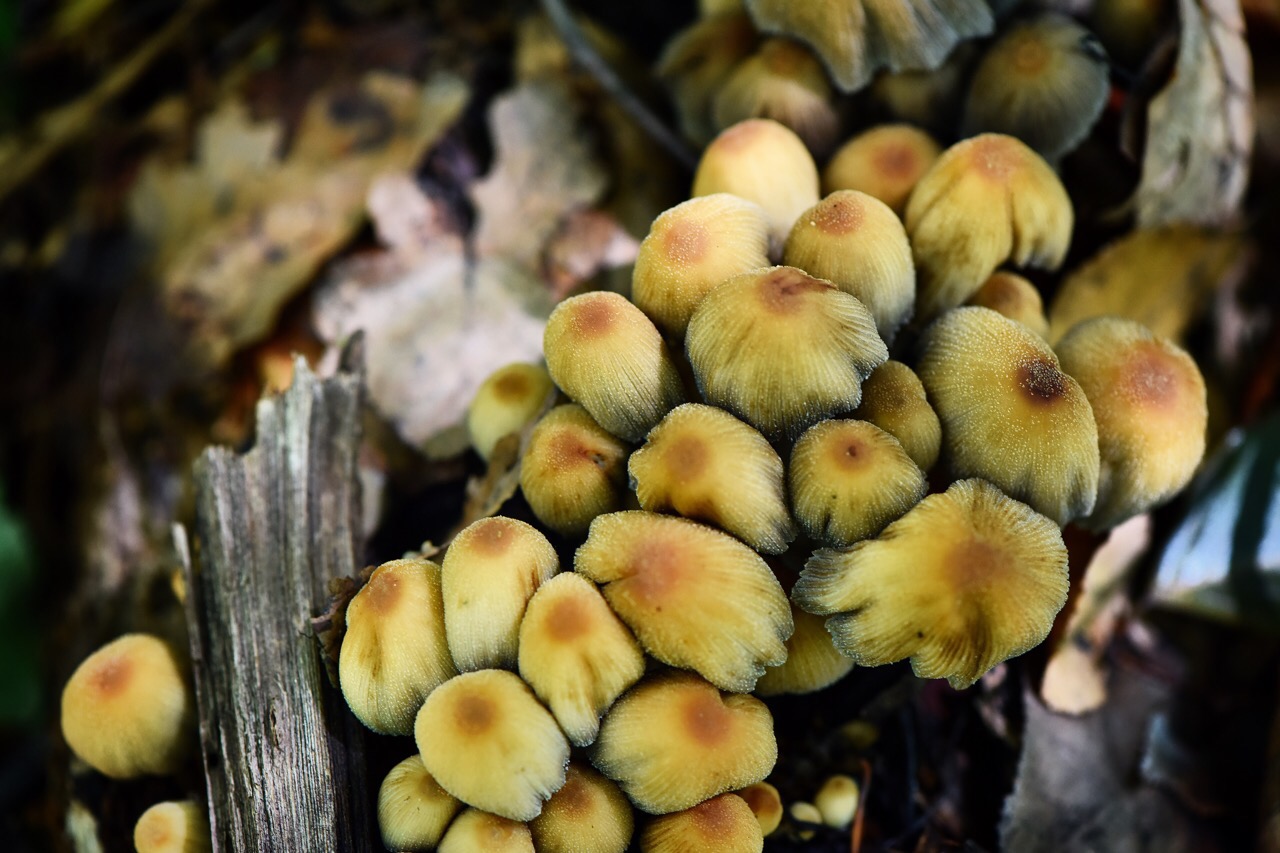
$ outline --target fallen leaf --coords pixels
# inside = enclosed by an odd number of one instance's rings
[[[1115,315],[1141,322],[1160,336],[1179,341],[1190,324],[1199,316],[1216,290],[1244,269],[1245,241],[1238,236],[1211,232],[1190,226],[1136,230],[1103,249],[1066,277],[1049,310],[1050,342],[1056,342],[1077,323],[1096,316]]]
[[[1252,66],[1239,4],[1234,0],[1178,0],[1180,39],[1175,67],[1169,84],[1151,100],[1141,178],[1135,197],[1138,226],[1149,227],[1178,223],[1222,225],[1235,220],[1247,184],[1253,139]]]

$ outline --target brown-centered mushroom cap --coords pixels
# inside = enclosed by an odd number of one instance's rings
[[[1062,525],[1091,513],[1097,496],[1099,472],[1098,434],[1090,404],[1076,380],[1060,369],[1057,357],[1044,341],[1022,325],[984,307],[962,307],[947,313],[927,330],[922,342],[918,374],[942,423],[945,449],[952,473],[958,477],[982,477]]]
[[[640,850],[644,853],[760,853],[763,849],[763,835],[758,820],[748,804],[738,794],[726,793],[708,800],[684,811],[655,818],[642,830]]]
[[[414,735],[425,769],[441,787],[467,805],[513,820],[528,821],[541,813],[543,802],[563,785],[570,746],[553,718],[519,677],[503,670],[482,670],[461,674],[432,691],[416,717]]]
[[[701,393],[708,402],[734,412],[772,440],[793,439],[816,421],[854,409],[861,400],[861,381],[889,357],[886,345],[877,333],[871,312],[858,300],[835,286],[785,265],[733,277],[709,293],[692,316],[685,344]]]
[[[782,38],[768,38],[762,42],[756,52],[738,65],[725,81],[713,100],[713,117],[717,127],[726,128],[738,122],[754,118],[772,119],[793,130],[816,155],[822,156],[830,151],[838,131],[839,120],[833,101],[832,89],[821,63],[807,48],[797,42]]]
[[[911,657],[914,673],[923,678],[947,678],[957,689],[969,686],[1000,661],[1022,654],[1044,640],[1067,597],[1067,553],[1056,523],[979,479],[954,482],[945,493],[930,495],[878,537],[842,550],[820,550],[810,559],[792,593],[797,604],[812,613],[829,616],[827,625],[839,649],[863,666],[877,666]]]
[[[651,814],[664,814],[689,808],[713,796],[761,781],[771,771],[778,756],[772,718],[764,703],[746,694],[723,694],[713,685],[690,673],[670,673],[642,681],[616,703],[605,717],[591,760],[602,773],[618,782],[636,807]]]
[[[774,574],[755,551],[728,535],[689,520],[640,511],[626,511],[598,517],[575,557],[575,570],[599,585],[614,612],[634,632],[644,650],[663,663],[694,670],[721,689],[748,692],[766,668],[784,661],[786,640],[794,630],[786,597]]]
[[[1204,455],[1207,423],[1206,386],[1197,365],[1185,351],[1133,321],[1116,318],[1099,318],[1079,324],[1060,341],[1057,350],[1064,370],[1079,382],[1090,402],[1098,428],[1101,468],[1097,505],[1082,525],[1096,529],[1110,528],[1169,499],[1188,484]]]
[[[623,508],[627,491],[626,461],[629,449],[626,443],[604,429],[578,404],[567,404],[552,409],[534,427],[522,460],[520,473],[521,493],[540,522],[563,536],[576,537],[584,535],[595,516]]]
[[[212,849],[210,829],[207,811],[203,805],[193,800],[159,802],[146,810],[137,821],[134,831],[134,845],[137,853],[207,853]]]
[[[568,765],[565,785],[545,803],[542,814],[529,823],[538,853],[623,853],[629,846],[634,830],[634,814],[629,801],[618,786],[586,764],[574,760]]]
[[[1042,338],[1048,338],[1049,326],[1044,310],[1042,298],[1034,285],[1024,277],[1007,271],[997,271],[991,275],[975,293],[968,299],[966,304],[981,307],[986,307],[1022,324]]]
[[[513,363],[500,368],[485,379],[477,391],[468,410],[467,427],[472,446],[482,459],[488,460],[497,442],[510,433],[518,432],[541,412],[555,388],[544,366],[524,363]]]
[[[810,693],[832,685],[850,672],[856,664],[838,650],[825,626],[825,619],[806,612],[793,605],[794,634],[787,640],[787,658],[781,665],[769,668],[759,680],[754,691],[755,695],[765,697],[777,695]],[[772,830],[765,829],[766,836]]]
[[[462,803],[442,788],[426,769],[419,754],[414,754],[394,766],[380,785],[377,804],[378,822],[382,841],[387,850],[400,851],[433,851],[440,842],[449,824],[463,807]]]
[[[867,194],[854,190],[840,190],[832,193],[800,216],[789,234],[783,256],[784,264],[804,270],[811,276],[829,281],[862,302],[874,316],[879,336],[889,343],[911,315],[915,299],[915,270],[906,233],[898,217],[886,204]]]
[[[758,782],[734,792],[745,801],[757,819],[764,837],[771,835],[780,825],[783,814],[783,808],[780,795],[776,788],[767,782]]]
[[[519,520],[499,516],[477,520],[457,535],[446,552],[441,569],[445,627],[450,653],[460,671],[502,667],[514,668],[517,661],[519,628],[529,599],[540,585],[559,571],[558,557],[548,539],[533,526]]]
[[[468,808],[459,815],[449,827],[438,849],[440,853],[537,853],[529,827],[525,824],[474,808]]]
[[[889,360],[875,370],[863,384],[862,401],[852,417],[873,423],[893,436],[922,471],[930,471],[937,460],[941,448],[942,430],[936,413],[929,402],[924,388],[914,371],[902,362]]]
[[[838,149],[822,172],[822,190],[826,195],[841,190],[856,190],[878,198],[901,218],[911,192],[919,180],[941,153],[941,147],[928,133],[909,124],[887,124],[873,127],[852,138]]]
[[[339,654],[339,681],[343,696],[354,715],[373,731],[383,734],[407,735],[412,732],[414,719],[425,698],[434,688],[458,673],[446,642],[440,567],[421,558],[395,560],[378,566],[347,607],[346,628]]]
[[[762,553],[781,554],[797,534],[787,507],[783,462],[762,434],[723,410],[700,404],[685,404],[672,410],[650,433],[644,445],[631,456],[627,467],[641,507],[652,512],[672,512],[713,525],[734,535]]]
[[[626,298],[611,292],[594,292],[568,298],[551,313],[544,335],[544,351],[550,375],[558,387],[579,404],[606,430],[627,441],[639,441],[671,408],[683,401],[684,392],[678,371],[654,323]]]
[[[585,746],[594,741],[599,727],[599,718],[618,696],[640,679],[644,672],[644,655],[633,636],[612,611],[596,587],[580,575],[566,571],[543,584],[530,601],[520,629],[519,673],[551,711],[573,745]]]

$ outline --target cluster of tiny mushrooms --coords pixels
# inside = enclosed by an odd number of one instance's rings
[[[389,772],[378,794],[380,830],[388,850],[652,851],[757,850],[783,816],[778,792],[765,782],[778,757],[771,716],[758,695],[820,691],[854,669],[909,659],[917,675],[964,687],[1045,639],[1069,592],[1063,524],[1102,531],[1167,500],[1186,485],[1205,452],[1206,390],[1195,362],[1176,345],[1123,318],[1088,319],[1052,339],[1036,287],[1004,266],[1057,269],[1073,234],[1073,205],[1050,164],[1086,136],[1107,95],[1106,62],[1091,35],[1071,19],[1047,15],[1009,25],[976,64],[958,142],[944,151],[927,133],[905,124],[875,127],[844,144],[820,174],[811,152],[837,124],[824,91],[860,87],[878,67],[937,67],[958,40],[993,30],[986,2],[913,3],[936,27],[876,17],[884,3],[746,1],[746,9],[712,10],[672,43],[662,64],[684,130],[695,141],[726,125],[704,150],[689,199],[659,216],[641,245],[630,296],[595,291],[565,299],[547,322],[544,365],[503,367],[480,387],[468,418],[474,449],[486,459],[503,436],[522,435],[521,492],[539,522],[576,547],[570,568],[536,526],[504,516],[477,520],[453,539],[439,564],[416,555],[379,565],[349,604],[339,662],[340,687],[353,713],[374,732],[415,738],[417,751]],[[115,779],[174,772],[191,745],[193,706],[179,654],[157,637],[133,633],[94,652],[63,692],[62,728],[71,750],[95,769]],[[210,842],[203,808],[192,802],[157,804],[138,821],[138,851],[206,850]],[[858,794],[851,780],[837,776],[817,800],[792,814],[847,826]]]

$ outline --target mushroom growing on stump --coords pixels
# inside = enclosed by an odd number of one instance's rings
[[[941,449],[942,429],[936,413],[929,402],[923,385],[913,370],[901,361],[889,360],[875,370],[864,383],[862,389],[862,401],[851,417],[872,423],[897,439],[905,451],[922,471],[928,472],[936,462]]]
[[[941,147],[928,133],[908,124],[888,124],[874,127],[852,138],[838,149],[822,172],[822,189],[827,195],[843,189],[859,191],[879,199],[901,218],[911,191],[941,153]]]
[[[575,570],[601,586],[606,600],[651,656],[672,666],[693,669],[721,689],[749,692],[767,667],[780,664],[785,658],[785,641],[794,631],[787,599],[775,576],[757,553],[728,535],[689,520],[639,511],[626,511],[598,517],[575,557]]]
[[[907,205],[905,223],[913,251],[919,283],[916,317],[922,323],[966,301],[1001,264],[1010,259],[1017,265],[1055,269],[1062,263],[1070,242],[1074,218],[1071,201],[1057,176],[1043,159],[1017,138],[996,134],[985,134],[958,142],[945,151],[916,186]]]
[[[194,705],[181,662],[167,642],[149,634],[126,634],[96,650],[77,667],[65,686],[61,698],[61,729],[68,746],[75,755],[103,774],[116,779],[129,779],[151,774],[164,775],[176,772],[194,740]]]
[[[534,426],[520,468],[521,492],[538,520],[557,533],[570,538],[585,535],[592,520],[599,515],[622,509],[627,493],[626,461],[629,447],[602,427],[578,404],[567,404],[552,409]]]
[[[468,410],[467,428],[472,446],[481,458],[488,461],[495,446],[506,435],[518,432],[541,412],[555,388],[544,366],[524,363],[514,363],[500,368],[485,379],[476,392]]]
[[[1092,529],[1107,529],[1165,502],[1188,484],[1204,455],[1207,420],[1206,387],[1197,365],[1185,351],[1134,321],[1105,316],[1076,325],[1057,346],[1063,369],[1079,382],[1092,407],[1098,430],[1101,464],[1098,499],[1093,511],[1081,524]]]
[[[767,268],[735,277],[710,292],[695,312],[688,329],[686,349],[701,392],[708,402],[727,409],[753,425],[771,440],[793,439],[815,422],[855,408],[861,400],[861,381],[888,358],[887,346],[877,333],[873,316],[861,302],[828,282],[819,280],[793,267]]]
[[[829,617],[827,624],[839,649],[863,666],[876,666],[910,658],[917,677],[948,679],[955,688],[967,688],[998,663],[1029,650],[1044,640],[1067,597],[1067,553],[1057,524],[983,480],[971,479],[954,482],[945,493],[930,495],[878,537],[843,550],[820,550],[810,559],[793,591],[794,600],[807,611]]]
[[[633,636],[612,611],[596,587],[579,574],[563,573],[542,584],[531,600],[520,628],[519,673],[550,710],[574,746],[588,746],[596,737],[601,716],[618,696],[640,679],[644,672],[644,655]]]
[[[134,828],[134,845],[137,853],[208,853],[212,848],[211,835],[207,812],[203,805],[194,801],[187,800],[158,803],[147,809],[139,818]]]
[[[545,803],[542,814],[531,821],[530,826],[537,853],[624,853],[631,841],[634,830],[634,815],[631,805],[619,787],[589,766],[574,760],[568,765],[565,785]]]
[[[1062,525],[1092,512],[1097,495],[1099,475],[1098,432],[1089,402],[1079,384],[1059,368],[1058,359],[1046,343],[1024,326],[986,308],[966,307],[951,311],[929,328],[922,341],[919,375],[942,423],[946,453],[952,473],[958,477],[982,477]]]
[[[691,315],[706,293],[728,278],[768,265],[768,226],[764,212],[757,204],[727,193],[714,193],[685,201],[659,215],[640,245],[632,278],[632,301],[666,334],[675,341],[683,338]]]
[[[417,715],[414,734],[424,767],[442,788],[467,805],[516,821],[528,821],[542,812],[543,802],[564,784],[570,746],[552,716],[515,674],[500,670],[482,670],[458,675],[432,692]]]
[[[419,754],[415,754],[398,763],[386,776],[379,789],[377,805],[378,822],[383,843],[388,850],[401,851],[433,851],[442,839],[449,824],[463,807],[462,803],[442,788],[426,769]]]
[[[873,314],[880,337],[891,344],[899,328],[910,318],[915,300],[915,274],[910,245],[900,220],[887,205],[872,196],[853,190],[841,190],[831,194],[801,215],[790,232],[784,250],[783,263],[803,270],[811,276],[831,282],[860,301]]]
[[[672,410],[650,433],[643,447],[632,454],[627,467],[641,507],[652,512],[672,512],[719,527],[762,553],[778,554],[784,552],[797,533],[786,504],[784,468],[781,458],[760,433],[721,409],[700,404],[686,404]]]
[[[446,640],[439,566],[421,558],[391,561],[378,567],[352,599],[346,611],[346,628],[339,654],[339,682],[344,698],[356,717],[370,729],[381,734],[406,735],[412,733],[414,719],[423,701],[435,687],[457,674]]]
[[[641,850],[645,853],[760,853],[763,849],[763,835],[759,822],[749,805],[738,794],[726,793],[683,811],[654,818],[641,833]]]
[[[529,600],[539,586],[559,571],[558,557],[548,539],[533,526],[519,520],[498,516],[475,521],[456,536],[446,552],[441,569],[445,627],[449,650],[460,671],[502,667],[514,668],[517,662],[519,627]]]
[[[713,796],[761,781],[772,769],[778,756],[771,715],[763,703],[747,694],[724,694],[700,677],[689,673],[671,673],[643,681],[617,702],[603,720],[600,736],[592,752],[592,763],[608,777],[618,782],[636,807],[650,814],[664,814],[689,808]]]
[[[544,350],[550,375],[558,387],[579,404],[605,429],[626,441],[639,441],[671,408],[683,401],[684,393],[679,373],[655,325],[635,306],[615,292],[594,292],[566,299],[550,314],[544,335]]]

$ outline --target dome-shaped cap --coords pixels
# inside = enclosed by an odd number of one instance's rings
[[[886,124],[870,128],[844,143],[835,153],[822,172],[822,190],[826,195],[841,190],[861,191],[880,200],[901,217],[908,199],[917,182],[939,157],[942,148],[927,132],[908,124]]]
[[[893,436],[922,471],[929,471],[937,460],[941,447],[942,429],[936,413],[929,402],[924,388],[917,375],[904,363],[890,359],[877,368],[862,385],[862,400],[852,417],[874,424]]]
[[[379,788],[377,807],[378,822],[382,841],[387,850],[402,851],[425,851],[434,850],[443,837],[449,824],[463,807],[462,803],[442,788],[426,769],[419,754],[414,754],[399,763],[389,771]]]
[[[825,619],[793,606],[794,634],[787,640],[787,658],[781,665],[769,668],[757,683],[754,693],[759,696],[811,693],[834,684],[850,672],[854,666],[853,660],[839,652],[825,626]],[[773,830],[765,828],[766,836]],[[778,809],[780,818],[781,807],[780,803]]]
[[[1042,298],[1034,285],[1024,277],[1007,271],[997,271],[991,275],[967,301],[968,305],[988,308],[1022,324],[1042,338],[1048,338],[1049,326],[1044,310]]]
[[[733,793],[725,793],[683,811],[661,816],[650,821],[641,834],[641,853],[758,853],[763,850],[763,836],[759,823],[749,805],[739,796]]]
[[[839,121],[833,101],[833,92],[824,69],[812,52],[798,42],[780,38],[769,38],[762,42],[756,52],[739,64],[729,76],[713,100],[713,118],[719,128],[728,128],[738,122],[755,118],[773,119],[793,130],[811,151],[821,156],[830,151],[836,137]]]
[[[554,388],[549,374],[541,364],[513,363],[500,368],[488,376],[477,390],[468,410],[467,427],[472,446],[482,459],[488,460],[497,442],[508,434],[518,432],[541,412]]]
[[[525,824],[474,808],[468,808],[459,815],[449,827],[438,849],[440,853],[536,853],[530,828]]]
[[[634,830],[634,815],[631,805],[619,787],[588,765],[575,760],[569,763],[565,785],[546,802],[542,814],[529,823],[536,849],[541,853],[624,853],[631,841]]]
[[[137,853],[208,853],[212,848],[208,813],[203,805],[193,800],[159,802],[144,811],[135,825],[134,844]]]
[[[623,508],[627,491],[626,463],[629,449],[626,443],[604,429],[578,404],[566,404],[552,409],[534,427],[522,460],[520,474],[521,492],[538,520],[553,531],[568,537],[583,537],[594,517]]]

